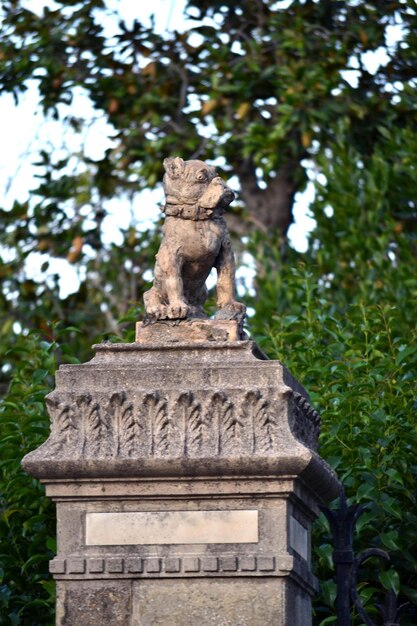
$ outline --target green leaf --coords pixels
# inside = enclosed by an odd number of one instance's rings
[[[388,590],[393,590],[397,594],[399,593],[400,581],[398,573],[395,570],[391,569],[379,573],[379,579],[384,588]]]
[[[26,572],[29,568],[31,568],[35,565],[45,562],[48,562],[50,558],[48,555],[41,554],[37,554],[30,557],[22,566],[21,570],[22,574]]]
[[[397,531],[394,530],[389,532],[380,534],[380,539],[384,547],[390,550],[396,551],[400,549],[399,545],[398,544],[398,535]]]
[[[402,585],[401,588],[402,593],[404,593],[413,603],[417,605],[417,589],[415,589]]]
[[[411,346],[405,347],[403,346],[400,350],[396,358],[396,364],[399,365],[406,359],[411,355],[416,354],[417,352],[417,347],[415,346]]]

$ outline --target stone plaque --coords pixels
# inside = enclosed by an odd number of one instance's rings
[[[306,560],[308,560],[309,555],[308,542],[308,532],[306,528],[301,524],[292,516],[290,518],[290,545],[300,556]]]
[[[258,525],[258,510],[231,510],[227,511],[209,510],[197,511],[139,512],[97,513],[86,513],[86,545],[119,545],[178,544],[257,543],[259,538]]]

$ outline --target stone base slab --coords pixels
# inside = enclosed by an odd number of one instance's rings
[[[233,342],[240,339],[240,330],[238,322],[234,320],[215,320],[195,319],[191,320],[160,321],[155,323],[149,323],[137,322],[136,327],[136,342],[142,344],[147,344],[152,345],[162,343],[174,343],[183,342],[191,344],[205,342]]]

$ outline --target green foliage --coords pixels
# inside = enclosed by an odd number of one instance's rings
[[[359,583],[362,600],[376,619],[375,608],[383,589],[392,589],[411,601],[416,602],[417,561],[415,547],[417,543],[417,435],[415,381],[417,369],[417,329],[414,305],[417,295],[417,280],[415,273],[416,236],[396,215],[399,197],[411,182],[416,163],[415,152],[402,162],[393,159],[384,138],[365,166],[357,167],[358,157],[344,142],[342,133],[338,145],[333,146],[332,160],[322,162],[322,173],[328,181],[319,188],[312,210],[317,221],[313,244],[301,262],[293,253],[283,262],[272,242],[254,242],[254,251],[266,272],[258,278],[258,294],[251,326],[269,355],[280,359],[307,388],[322,417],[320,453],[336,470],[345,487],[350,502],[366,503],[366,510],[358,523],[355,543],[357,551],[373,546],[387,550],[391,557],[391,565],[380,564],[382,572],[372,560],[364,564]],[[316,607],[316,624],[331,623],[335,596],[329,530],[323,517],[317,525],[315,540],[316,573],[322,582],[322,591]],[[331,218],[326,215],[325,207],[333,207]],[[412,624],[403,618],[402,624]],[[400,179],[405,186],[398,188]]]
[[[45,440],[49,432],[49,421],[46,411],[44,397],[53,387],[53,375],[56,365],[57,342],[42,340],[36,333],[19,338],[13,347],[15,367],[8,392],[0,404],[0,560],[1,565],[0,606],[0,622],[6,626],[46,626],[53,623],[54,585],[48,573],[48,562],[55,554],[55,511],[50,499],[45,496],[43,486],[24,472],[20,465],[22,457]],[[60,350],[60,358],[72,362],[73,358],[65,358],[63,351],[68,349],[64,345]]]
[[[403,595],[415,600],[415,581],[417,577],[417,560],[411,546],[417,545],[417,507],[415,487],[417,476],[417,436],[415,394],[415,374],[417,367],[416,326],[401,330],[402,314],[393,304],[381,305],[365,303],[351,304],[342,315],[334,310],[332,300],[317,296],[319,289],[312,276],[301,266],[289,275],[301,309],[298,314],[274,318],[271,322],[271,336],[275,346],[267,339],[264,346],[276,358],[280,358],[307,387],[315,405],[322,414],[321,453],[335,469],[344,484],[351,501],[366,504],[367,508],[358,525],[355,545],[358,550],[373,546],[389,551],[394,569],[389,579],[387,570],[380,575],[380,582],[385,586],[395,578],[397,587],[399,578]],[[325,582],[332,575],[329,560],[331,552],[328,529],[322,519],[315,537],[317,574],[326,587],[320,601],[331,608],[334,597],[334,585]],[[362,596],[367,593],[368,586],[379,588],[372,571],[364,567]],[[367,597],[367,606],[375,606],[377,589]],[[410,594],[407,588],[414,588]]]

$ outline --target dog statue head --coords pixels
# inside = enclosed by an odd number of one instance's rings
[[[164,160],[165,173],[163,183],[166,199],[165,214],[188,219],[208,219],[216,213],[221,213],[233,200],[235,196],[231,189],[227,186],[216,172],[215,168],[199,160],[184,161],[181,157],[171,157]]]

